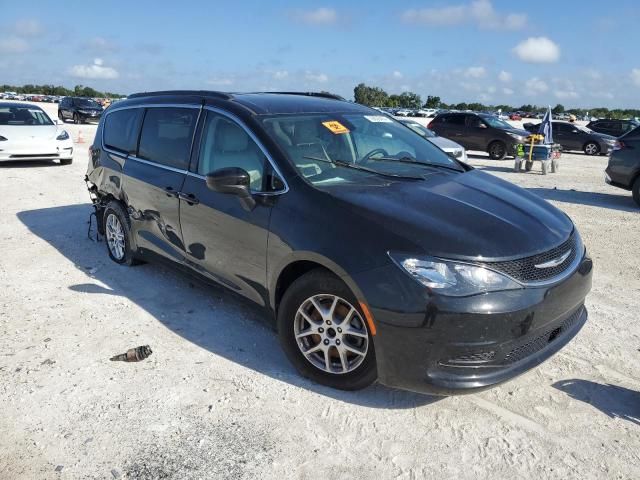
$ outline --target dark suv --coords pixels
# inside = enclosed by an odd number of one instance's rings
[[[439,135],[454,141],[464,146],[467,150],[486,151],[492,159],[499,160],[515,153],[516,146],[525,142],[530,133],[516,128],[492,115],[488,114],[464,113],[444,113],[436,116],[427,127]]]
[[[576,228],[566,215],[532,193],[459,162],[403,124],[375,110],[325,94],[265,93],[241,94],[190,91],[136,94],[106,110],[90,151],[87,181],[110,258],[125,266],[156,257],[167,259],[262,306],[272,315],[284,351],[301,374],[323,384],[342,389],[359,389],[375,381],[400,388],[445,394],[490,387],[535,367],[563,347],[580,329],[588,317],[583,303],[591,286],[592,264]]]
[[[619,138],[610,156],[608,165],[605,171],[606,173],[605,179],[608,184],[627,190],[631,190],[635,202],[640,206],[640,127],[638,127]]]
[[[560,144],[563,150],[583,151],[586,155],[607,155],[614,146],[616,141],[615,137],[595,132],[586,127],[571,122],[557,121],[552,121],[552,134],[554,142]],[[540,124],[527,123],[523,127],[529,131],[536,134],[539,130]]]
[[[615,137],[619,137],[639,126],[640,126],[640,122],[633,120],[624,120],[602,119],[600,120],[592,121],[586,125],[588,128],[598,133],[606,134]]]
[[[70,120],[77,124],[89,122],[97,122],[100,120],[103,110],[101,106],[94,100],[82,97],[65,97],[60,102],[58,108],[58,118],[63,121]]]

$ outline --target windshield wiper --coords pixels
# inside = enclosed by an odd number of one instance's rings
[[[354,169],[387,177],[396,178],[410,179],[415,180],[424,180],[423,177],[403,175],[384,172],[354,164],[341,160],[337,160],[325,159],[317,157],[309,156],[302,156],[306,159],[328,163],[336,166]]]
[[[436,163],[423,161],[419,161],[410,157],[403,157],[399,158],[393,157],[369,157],[369,161],[370,160],[392,161],[400,163],[415,164],[433,167],[446,169],[459,172],[463,172],[463,169]]]

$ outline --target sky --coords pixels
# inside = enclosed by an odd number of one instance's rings
[[[52,84],[72,87],[79,84],[122,94],[161,89],[202,89],[228,91],[325,90],[353,99],[353,87],[361,82],[384,88],[389,94],[412,91],[424,97],[435,94],[448,103],[468,102],[552,105],[560,103],[568,107],[640,108],[640,61],[635,48],[640,17],[639,0],[553,0],[515,2],[507,0],[358,0],[338,2],[235,0],[161,2],[141,0],[99,2],[70,0],[65,2],[3,1],[0,10],[0,84]]]

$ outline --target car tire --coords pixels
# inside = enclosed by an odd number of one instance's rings
[[[634,200],[639,207],[640,205],[640,176],[636,178],[632,188],[632,195]]]
[[[600,152],[600,146],[595,142],[589,142],[584,145],[583,150],[586,155],[598,155]]]
[[[505,143],[501,141],[497,140],[490,143],[487,150],[491,159],[494,160],[501,160],[505,158],[507,153],[507,148]]]
[[[285,354],[301,375],[323,385],[342,390],[357,390],[367,387],[377,379],[376,361],[372,336],[365,317],[357,300],[346,284],[333,274],[320,268],[309,272],[297,279],[285,292],[277,312],[277,323],[279,339]],[[309,353],[305,355],[303,349]]]
[[[80,124],[82,123],[80,118],[78,114],[76,113],[74,113],[73,116],[73,122],[76,124]]]
[[[62,122],[66,121],[64,119],[64,117],[61,111],[59,109],[58,113],[58,117]]]
[[[74,159],[60,159],[59,163],[61,164],[59,165],[68,165],[72,164],[73,160]]]
[[[123,265],[132,266],[141,263],[136,257],[132,248],[130,219],[122,204],[116,201],[111,201],[106,207],[102,216],[103,226],[103,230],[105,233],[105,242],[109,257],[116,263]]]

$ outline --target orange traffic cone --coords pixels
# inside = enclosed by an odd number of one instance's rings
[[[85,143],[83,136],[81,128],[78,133],[77,140],[76,138],[76,143],[79,144]]]

